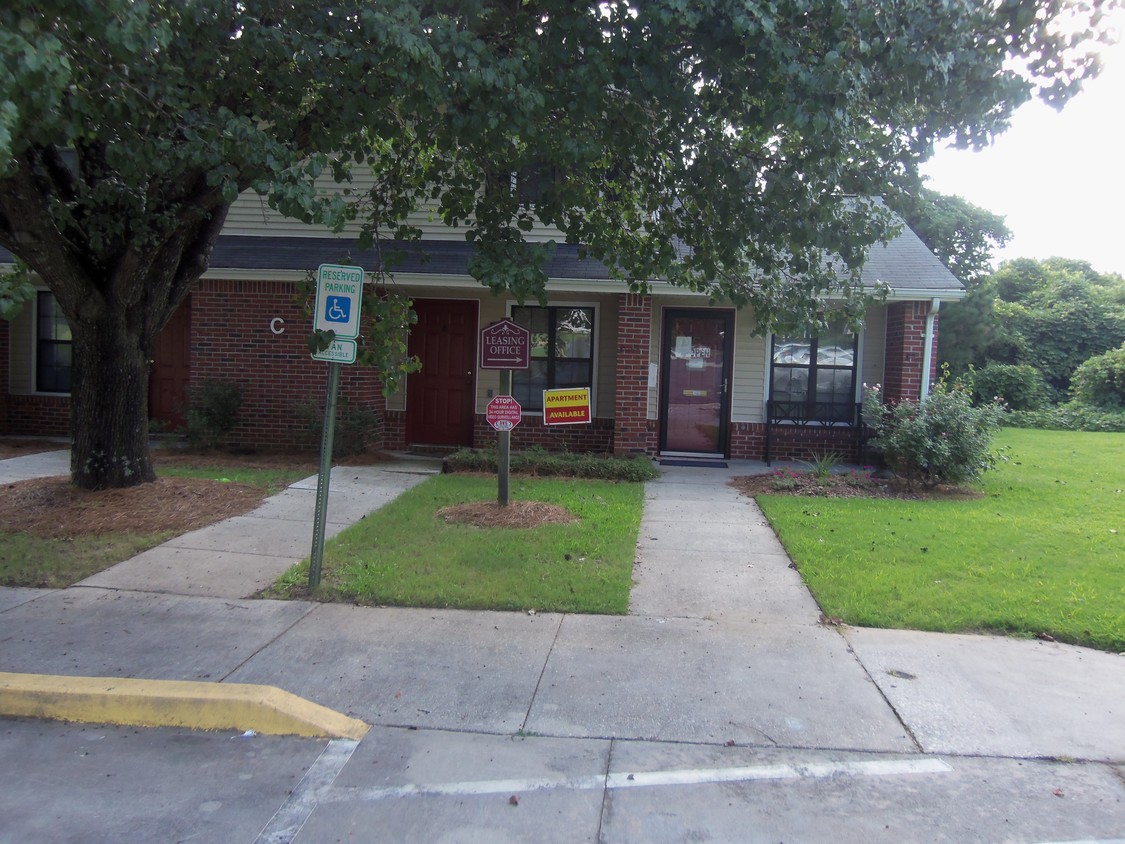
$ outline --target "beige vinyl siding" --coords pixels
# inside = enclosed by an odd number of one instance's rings
[[[768,382],[768,338],[752,334],[757,323],[752,311],[744,310],[736,312],[735,323],[734,356],[732,375],[731,422],[762,422],[765,417],[765,401]]]
[[[885,306],[877,306],[869,309],[865,315],[865,324],[862,338],[860,370],[858,379],[861,391],[864,383],[871,385],[882,383],[884,379],[885,365],[886,315],[887,311]]]
[[[323,226],[309,225],[294,219],[287,218],[270,208],[266,198],[252,191],[246,191],[241,194],[231,206],[223,230],[224,235],[241,235],[309,237],[336,237],[340,235]],[[445,226],[436,213],[436,203],[428,203],[408,218],[408,223],[419,228],[425,240],[464,240],[467,225],[456,228]],[[528,241],[565,240],[565,235],[558,229],[542,226],[524,235]],[[373,179],[369,173],[356,171],[353,182],[348,187],[353,193],[363,193],[371,187]],[[346,186],[338,185],[328,176],[322,176],[318,181],[318,189],[327,194],[342,190]],[[354,221],[346,227],[342,234],[349,237],[358,236],[360,224]]]

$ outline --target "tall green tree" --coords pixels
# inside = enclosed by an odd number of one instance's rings
[[[252,187],[290,216],[337,225],[362,214],[367,239],[418,236],[404,221],[422,198],[478,245],[471,270],[482,282],[522,298],[542,295],[549,245],[527,244],[523,235],[537,220],[556,225],[638,288],[657,277],[755,308],[760,327],[815,319],[817,295],[829,289],[854,299],[867,246],[891,234],[889,216],[875,203],[846,197],[886,195],[910,180],[937,137],[979,145],[1004,128],[1013,109],[1034,94],[1061,104],[1096,65],[1085,46],[1099,24],[1095,2],[871,0],[848,4],[832,0],[645,0],[458,0],[310,3],[263,0],[9,0],[0,10],[0,244],[22,259],[55,294],[74,334],[72,471],[75,484],[91,488],[127,485],[154,478],[147,448],[146,387],[154,337],[205,270],[231,201]],[[329,171],[343,183],[354,166],[373,166],[377,188],[361,199],[316,194],[312,179]],[[536,167],[555,173],[544,193],[531,202],[508,175]]]
[[[1125,281],[1119,275],[1102,275],[1086,261],[1052,258],[1043,261],[1020,259],[1004,263],[988,280],[980,292],[992,296],[996,325],[995,335],[986,351],[988,360],[1014,364],[1028,364],[1040,370],[1057,400],[1066,398],[1073,372],[1086,360],[1121,345],[1125,340],[1125,310],[1120,303]]]
[[[989,275],[994,251],[1004,246],[1011,236],[1003,217],[973,204],[958,196],[946,195],[923,186],[917,190],[902,193],[890,201],[891,206],[966,288],[968,293],[965,299],[944,303],[941,310],[938,354],[956,375],[965,372],[982,354],[994,337],[995,323],[991,297],[978,292],[981,281]]]

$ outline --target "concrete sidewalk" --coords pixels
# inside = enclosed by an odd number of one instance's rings
[[[815,839],[796,812],[763,818],[745,805],[733,815],[721,790],[713,804],[686,783],[753,782],[792,769],[799,781],[815,769],[837,779],[889,771],[873,792],[857,781],[836,795],[883,820],[891,809],[918,824],[912,836],[893,823],[874,825],[864,840],[924,840],[947,800],[997,802],[1012,797],[995,782],[1058,782],[1088,798],[1084,803],[1028,805],[1003,837],[1023,840],[1108,839],[1125,828],[1125,790],[1119,770],[1125,756],[1125,657],[1052,643],[821,626],[817,606],[755,504],[726,484],[729,477],[764,468],[734,461],[729,469],[664,468],[661,480],[648,484],[629,616],[619,617],[379,608],[244,599],[309,551],[313,478],[269,501],[253,514],[183,536],[63,591],[0,589],[0,671],[275,685],[376,727],[298,807],[282,795],[272,828],[305,809],[303,840],[358,836],[374,822],[388,824],[388,840],[680,840],[693,831],[710,830],[718,840],[747,840],[738,826],[750,813],[778,838]],[[425,477],[433,467],[407,464],[393,468],[333,470],[330,521],[337,530]],[[480,836],[451,834],[466,827],[456,801],[490,792],[485,780],[545,794],[543,810],[559,823],[553,837],[522,817],[489,807]],[[428,793],[426,824],[404,827],[395,800]],[[645,821],[672,806],[699,823],[657,829]],[[832,835],[836,824],[823,786],[807,794]],[[673,770],[662,797],[626,786]],[[1093,760],[1074,769],[1028,761],[1045,758]]]
[[[1125,657],[1055,643],[821,626],[817,606],[756,505],[727,484],[730,477],[763,470],[761,464],[733,461],[729,469],[664,468],[661,480],[648,484],[628,617],[400,609],[246,600],[309,552],[316,477],[299,482],[249,514],[183,535],[63,590],[0,589],[0,671],[271,684],[371,722],[505,733],[528,731],[552,735],[836,748],[1125,760]],[[328,534],[333,535],[438,470],[436,460],[406,459],[376,467],[336,467],[331,479]],[[64,451],[0,461],[0,478],[65,467]]]

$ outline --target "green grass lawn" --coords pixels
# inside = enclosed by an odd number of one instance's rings
[[[119,533],[96,536],[82,536],[62,538],[44,538],[22,533],[0,531],[0,586],[21,586],[39,588],[64,588],[172,538],[175,532],[164,532],[153,534]]]
[[[271,467],[261,468],[249,466],[197,465],[161,465],[157,464],[157,474],[161,477],[177,477],[211,479],[225,482],[242,483],[263,488],[267,496],[276,494],[295,482],[316,474],[316,470]]]
[[[511,481],[511,500],[548,502],[564,507],[581,520],[573,524],[544,525],[532,528],[483,528],[447,523],[435,513],[442,507],[463,502],[496,500],[497,478],[477,475],[442,475],[431,478],[346,530],[326,544],[319,597],[367,604],[617,614],[626,613],[636,544],[643,503],[643,485],[587,480],[513,477]],[[278,595],[300,594],[307,579],[308,562],[287,572],[272,593]]]
[[[802,498],[773,495],[759,496],[759,503],[826,614],[855,625],[945,631],[992,631],[1022,635],[1048,634],[1062,641],[1125,652],[1125,434],[1003,429],[995,444],[1008,447],[1009,461],[985,475],[977,500],[899,500]]]

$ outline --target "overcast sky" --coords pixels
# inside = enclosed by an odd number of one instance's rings
[[[1087,260],[1099,271],[1125,274],[1125,44],[1119,43],[1102,51],[1104,70],[1059,112],[1037,102],[1025,104],[1015,115],[1010,129],[985,151],[974,152],[951,149],[939,150],[923,168],[930,187],[942,193],[956,195],[1004,217],[1014,236],[999,258],[1059,256]]]

